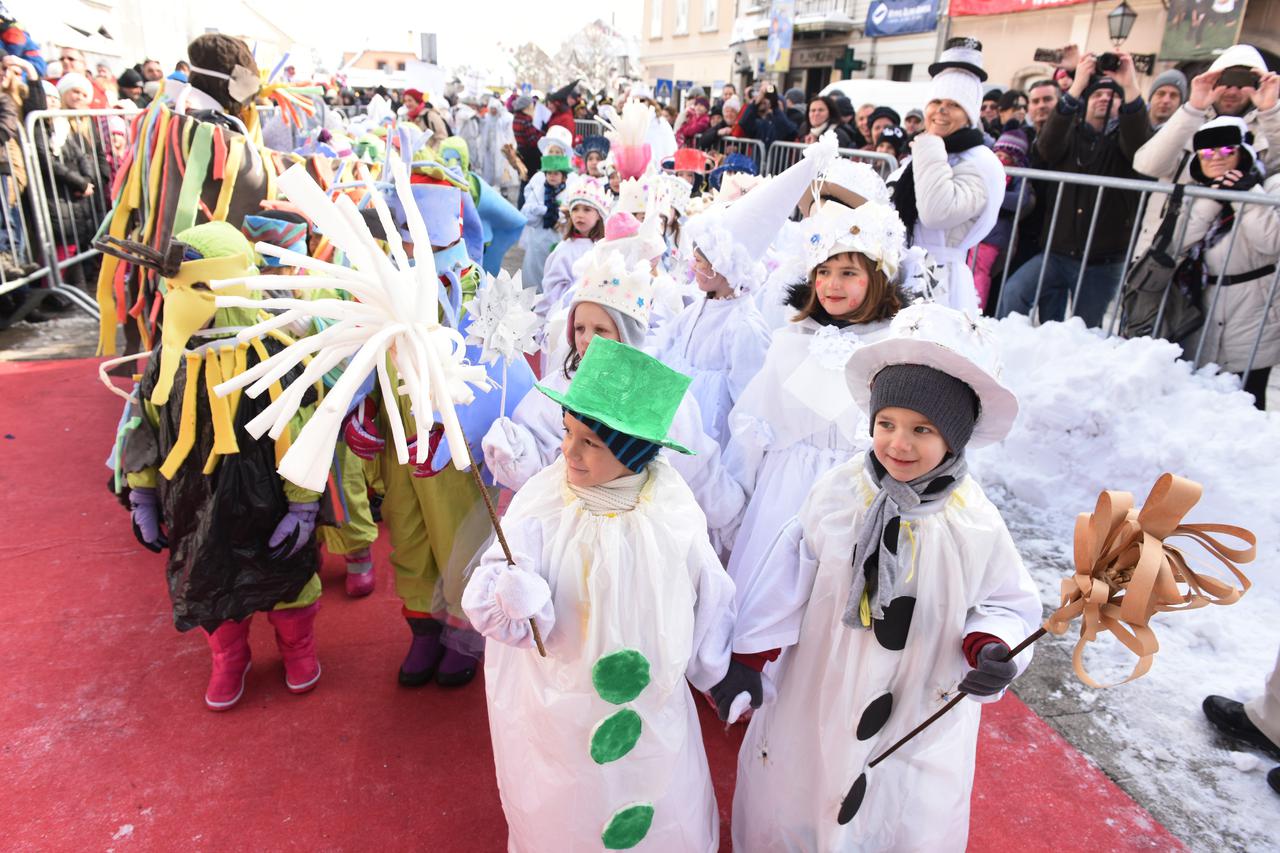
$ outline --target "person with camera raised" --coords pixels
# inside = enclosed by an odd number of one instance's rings
[[[1126,249],[1138,203],[1137,193],[1108,189],[1093,222],[1100,189],[1080,184],[1062,184],[1056,224],[1045,221],[1042,233],[1053,241],[1018,269],[1007,282],[1001,317],[1013,312],[1029,314],[1038,301],[1041,321],[1064,319],[1069,296],[1080,282],[1073,311],[1092,327],[1099,326],[1124,271]],[[1134,154],[1152,136],[1147,111],[1137,83],[1132,56],[1125,54],[1089,54],[1080,59],[1069,90],[1065,92],[1037,135],[1035,145],[1045,169],[1119,178],[1136,178],[1133,167]],[[1056,206],[1046,199],[1047,217]]]
[[[1248,44],[1237,44],[1225,50],[1204,73],[1193,78],[1186,101],[1135,155],[1133,163],[1136,171],[1157,180],[1185,184],[1193,181],[1190,171],[1193,135],[1204,125],[1219,116],[1241,117],[1253,138],[1253,147],[1266,175],[1280,169],[1280,74],[1269,72],[1259,51]],[[1134,255],[1139,258],[1150,245],[1165,215],[1169,195],[1148,201]]]

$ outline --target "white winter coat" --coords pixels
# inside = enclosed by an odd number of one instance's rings
[[[509,851],[601,850],[601,832],[616,811],[636,803],[653,806],[652,824],[634,851],[712,853],[718,848],[719,820],[695,706],[686,678],[702,691],[714,686],[728,670],[735,593],[705,535],[705,518],[683,480],[661,459],[656,459],[633,511],[594,515],[567,489],[563,459],[533,478],[513,499],[503,524],[520,571],[536,572],[550,585],[552,604],[538,615],[548,657],[533,651],[528,621],[507,618],[494,593],[498,578],[510,570],[498,545],[489,550],[467,586],[462,602],[475,628],[489,638],[485,656],[485,688],[497,779],[509,832]],[[648,684],[620,706],[604,699],[593,684],[593,666],[603,657],[624,650],[638,651],[649,664]],[[599,764],[590,751],[597,725],[627,711],[640,715],[640,734],[634,746],[623,756]]]
[[[1185,154],[1191,152],[1192,138],[1202,125],[1215,117],[1213,110],[1199,110],[1184,103],[1135,154],[1133,163],[1134,171],[1163,182],[1175,182],[1185,184],[1193,182],[1189,172],[1189,163],[1177,172]],[[1254,109],[1243,117],[1254,137],[1253,146],[1268,175],[1280,170],[1280,105],[1264,113]],[[1148,200],[1132,258],[1137,259],[1149,248],[1165,214],[1169,197],[1165,194],[1152,194]],[[1276,145],[1269,145],[1269,139],[1278,141]],[[1185,199],[1182,216],[1186,215]],[[1183,227],[1180,220],[1176,228]]]
[[[781,535],[773,551],[771,575],[792,577],[789,589],[741,587],[734,651],[746,653],[784,647],[773,673],[778,699],[755,712],[740,751],[733,811],[733,849],[751,851],[964,851],[966,844],[979,715],[979,702],[965,701],[881,765],[867,771],[867,763],[937,710],[969,668],[962,654],[962,639],[972,631],[993,634],[1012,648],[1039,626],[1042,604],[1000,515],[971,476],[964,479],[944,504],[926,513],[904,513],[898,553],[910,568],[884,621],[871,630],[842,624],[852,573],[852,554],[864,513],[876,494],[859,455],[818,481],[796,520]],[[836,822],[840,807],[855,780],[865,771],[867,785],[860,811],[845,826]],[[887,642],[894,622],[906,632],[902,645]],[[1026,651],[1016,659],[1021,671],[1031,658]]]
[[[939,266],[940,280],[935,290],[936,300],[958,310],[967,311],[976,316],[980,313],[971,270],[966,261],[966,253],[987,235],[997,219],[1004,196],[1006,176],[1002,165],[991,150],[981,145],[959,153],[947,154],[943,137],[925,133],[912,142],[912,155],[907,162],[914,163],[913,170],[918,219],[913,231],[913,245],[924,247]],[[902,173],[901,169],[888,179],[892,185]]]
[[[1264,322],[1264,315],[1275,272],[1219,288],[1214,283],[1224,268],[1227,275],[1245,273],[1275,264],[1280,253],[1280,208],[1258,204],[1236,206],[1235,228],[1240,229],[1232,248],[1232,233],[1225,234],[1203,256],[1209,279],[1202,298],[1206,315],[1212,307],[1212,315],[1206,317],[1200,363],[1216,363],[1225,371],[1240,373],[1246,370],[1260,327],[1263,332],[1253,367],[1260,368],[1280,364],[1280,292],[1273,298]],[[1188,213],[1189,217],[1183,250],[1203,238],[1220,212],[1222,203],[1202,198],[1193,200]],[[1262,186],[1254,186],[1248,194],[1280,198],[1280,176],[1273,176]],[[1187,346],[1188,356],[1194,356],[1199,337]]]

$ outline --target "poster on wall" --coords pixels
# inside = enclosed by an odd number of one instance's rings
[[[929,32],[935,30],[937,25],[938,0],[874,0],[869,4],[864,34],[869,37],[884,37]]]
[[[787,72],[790,67],[790,58],[793,35],[793,25],[795,9],[795,0],[772,0],[770,11],[770,20],[767,45],[766,60],[767,70],[771,72]]]
[[[1212,59],[1237,42],[1245,11],[1246,0],[1214,0],[1214,2],[1175,2],[1170,5],[1159,56],[1163,60],[1185,60]]]
[[[952,0],[948,12],[951,17],[963,16],[990,15],[1042,10],[1057,7],[1083,4],[1092,0]]]

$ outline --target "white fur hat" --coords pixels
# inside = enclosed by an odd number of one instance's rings
[[[92,85],[88,78],[81,74],[76,72],[67,72],[57,79],[56,83],[60,96],[64,96],[67,91],[73,88],[79,90],[91,98],[94,93]]]

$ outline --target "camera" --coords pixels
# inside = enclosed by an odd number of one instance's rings
[[[1260,75],[1255,69],[1244,67],[1231,67],[1223,71],[1220,76],[1217,85],[1225,87],[1257,87],[1260,80]]]
[[[1105,52],[1097,56],[1096,65],[1097,71],[1101,73],[1115,72],[1119,70],[1120,66],[1120,56],[1112,52]]]
[[[1033,60],[1037,62],[1047,62],[1056,65],[1062,62],[1063,53],[1062,49],[1035,48]]]

